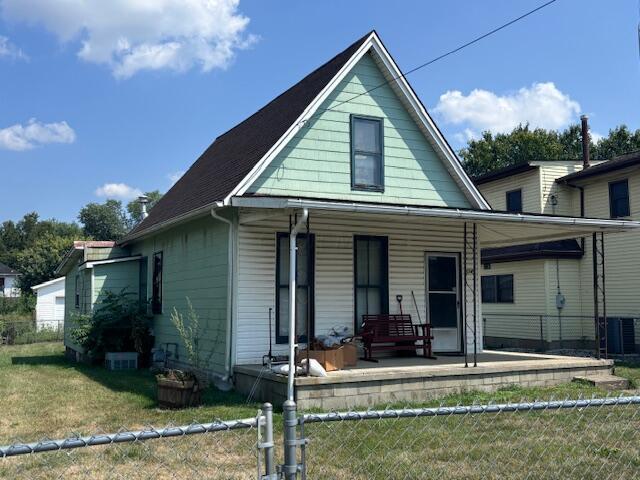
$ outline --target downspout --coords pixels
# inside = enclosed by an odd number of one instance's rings
[[[228,264],[227,287],[227,309],[225,335],[225,372],[222,382],[229,382],[231,375],[231,361],[232,319],[233,311],[232,307],[234,278],[234,264],[233,221],[218,215],[215,211],[223,206],[221,202],[217,202],[215,207],[210,210],[212,218],[228,224]]]
[[[288,333],[289,355],[289,362],[287,399],[294,402],[295,353],[296,347],[296,334],[295,330],[296,324],[296,277],[297,267],[296,263],[297,241],[297,235],[301,228],[306,224],[308,217],[308,209],[304,208],[301,216],[292,227],[290,234],[290,240],[289,253],[290,257],[289,282],[289,326]]]

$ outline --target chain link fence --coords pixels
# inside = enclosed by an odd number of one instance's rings
[[[23,479],[134,479],[141,478],[174,479],[183,478],[222,479],[432,479],[453,478],[476,479],[627,479],[640,477],[640,396],[421,408],[297,414],[292,404],[285,405],[285,414],[274,419],[268,404],[253,418],[155,429],[150,427],[137,431],[122,430],[116,433],[98,433],[88,437],[73,436],[59,440],[44,440],[34,443],[19,442],[0,448],[0,478]]]
[[[556,315],[536,314],[494,313],[483,315],[483,340],[485,348],[495,350],[532,351],[545,353],[594,356],[596,351],[594,316]],[[640,319],[630,315],[622,317],[607,317],[606,328],[606,346],[608,354],[624,356],[640,354]]]
[[[611,398],[506,404],[354,412],[304,415],[301,420],[302,431],[309,444],[305,451],[306,479],[437,479],[450,478],[483,479],[627,479],[640,477],[640,397]]]
[[[7,314],[9,315],[0,315],[0,345],[29,344],[43,342],[63,341],[64,337],[64,322],[55,320],[38,321],[31,316]]]
[[[264,431],[266,418],[260,411],[255,418],[230,421],[217,421],[205,424],[196,423],[183,426],[169,426],[159,429],[150,426],[138,431],[122,429],[115,433],[98,433],[83,437],[74,435],[64,439],[56,440],[43,439],[35,443],[16,442],[0,449],[0,478],[15,479],[148,479],[182,479],[192,477],[202,479],[245,479],[256,478],[258,461],[257,448],[259,442],[258,433]]]

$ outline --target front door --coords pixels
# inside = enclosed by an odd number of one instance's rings
[[[434,338],[433,343],[433,351],[444,352],[457,352],[461,350],[460,312],[459,255],[455,253],[426,253],[425,258],[426,312],[427,322],[431,324]]]

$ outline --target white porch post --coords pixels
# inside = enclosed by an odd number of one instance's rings
[[[296,222],[290,233],[289,264],[289,328],[288,333],[289,355],[288,390],[287,400],[294,401],[294,396],[295,361],[296,339],[296,291],[297,251],[297,235],[300,229],[306,222],[308,218],[308,209],[304,208],[301,216]]]

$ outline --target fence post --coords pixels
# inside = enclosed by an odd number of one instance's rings
[[[264,417],[264,425],[265,429],[263,441],[258,447],[264,451],[265,469],[265,475],[261,476],[262,474],[259,470],[258,474],[259,474],[258,478],[266,480],[276,480],[277,478],[275,471],[274,458],[273,418],[273,406],[269,403],[265,403],[262,407],[262,414]]]
[[[282,472],[286,480],[296,480],[298,471],[297,452],[298,441],[297,434],[297,424],[298,424],[296,403],[292,400],[288,400],[283,403],[284,435],[284,463],[282,466]]]

